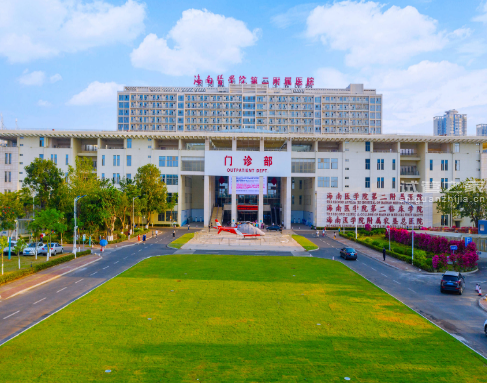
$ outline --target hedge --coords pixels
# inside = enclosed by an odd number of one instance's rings
[[[23,277],[28,275],[36,273],[48,268],[70,261],[74,259],[74,254],[67,254],[65,256],[45,262],[37,264],[30,268],[23,269],[0,276],[0,286],[7,283]],[[77,258],[85,255],[91,254],[91,250],[85,250],[77,253]]]
[[[368,243],[360,239],[355,239],[353,234],[352,236],[345,234],[341,234],[341,236],[375,250],[381,252],[383,249],[379,246],[373,245],[372,243]],[[413,265],[423,270],[433,272],[434,270],[432,265],[432,261],[430,258],[426,258],[425,262],[420,262],[416,259],[414,259]],[[411,256],[402,254],[392,251],[386,250],[386,254],[392,257],[400,260],[410,264],[411,262]]]

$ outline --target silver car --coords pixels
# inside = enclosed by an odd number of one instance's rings
[[[63,247],[58,243],[47,243],[42,245],[42,246],[39,251],[38,249],[38,254],[45,255],[47,255],[50,246],[50,255],[54,255],[61,254],[64,252]]]
[[[13,250],[16,245],[17,241],[15,240],[11,240],[11,244],[10,245],[11,249],[11,253],[14,253],[14,250]],[[9,252],[9,246],[7,245],[8,246],[3,249],[4,254]]]
[[[41,253],[40,252],[40,250],[44,244],[41,242],[37,242],[39,243],[31,243],[24,249],[23,254],[25,256],[32,256],[36,254],[36,246],[37,248],[37,254]]]

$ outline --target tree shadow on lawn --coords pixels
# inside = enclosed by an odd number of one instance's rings
[[[449,381],[452,375],[470,382],[484,382],[485,360],[454,339],[445,339],[446,333],[435,338],[434,334],[405,339],[358,337],[345,337],[323,336],[313,340],[288,343],[266,344],[258,343],[259,339],[250,340],[253,344],[161,344],[146,344],[124,350],[130,357],[130,371],[138,370],[147,375],[162,376],[175,381],[195,380],[206,381],[260,381],[264,382],[294,380],[320,381],[324,382],[341,380],[348,375],[353,381],[380,382],[428,382]],[[327,332],[327,324],[323,324],[323,330]],[[462,356],[452,359],[450,355]]]

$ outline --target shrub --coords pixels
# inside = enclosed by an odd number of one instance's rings
[[[374,242],[373,240],[371,244],[375,246],[380,246],[380,242],[376,240]]]
[[[434,269],[438,270],[443,269],[447,267],[448,258],[448,254],[443,253],[441,254],[437,254],[433,256],[432,261],[432,265]]]
[[[365,231],[370,232],[371,232],[372,228],[370,224],[366,224],[364,227]]]

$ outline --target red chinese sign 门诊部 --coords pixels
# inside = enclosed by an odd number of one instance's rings
[[[426,226],[432,218],[430,215],[430,208],[424,194],[418,193],[387,193],[365,192],[322,192],[320,198],[321,211],[324,213],[321,219],[323,226],[346,227],[355,227],[356,222],[359,227],[363,227],[367,224],[374,228],[381,228],[389,226],[396,227],[410,227]]]

